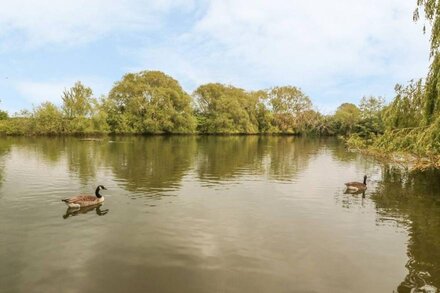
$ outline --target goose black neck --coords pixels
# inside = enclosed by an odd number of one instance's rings
[[[366,185],[367,178],[365,176],[364,179],[363,184]]]
[[[99,192],[100,190],[99,186],[98,186],[95,191],[95,195],[97,198],[101,198],[102,196],[102,194],[101,196]]]

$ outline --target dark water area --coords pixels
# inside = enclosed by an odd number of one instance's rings
[[[347,151],[343,144],[333,139],[313,139],[289,137],[243,136],[209,137],[190,136],[105,138],[98,141],[69,138],[0,138],[0,292],[400,292],[436,292],[440,285],[440,171],[408,172]],[[105,202],[101,205],[79,210],[69,210],[60,199],[82,193],[92,193],[98,184],[106,185]],[[363,194],[345,194],[344,181],[361,181],[364,174],[368,175],[368,190]]]

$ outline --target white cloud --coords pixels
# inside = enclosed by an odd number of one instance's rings
[[[172,9],[190,9],[193,5],[193,1],[177,0],[159,0],[151,1],[129,0],[114,0],[110,1],[100,0],[65,0],[61,1],[45,0],[22,0],[8,1],[0,0],[0,40],[6,48],[15,45],[23,45],[34,47],[50,44],[75,45],[95,40],[107,35],[118,32],[141,31],[159,29],[161,22],[161,16]]]
[[[35,105],[39,104],[46,101],[55,102],[53,103],[59,104],[61,94],[66,85],[60,82],[51,83],[47,82],[23,81],[25,82],[20,82],[15,86],[20,94],[25,97],[25,99]]]
[[[15,83],[15,88],[26,101],[36,106],[47,101],[51,102],[57,105],[61,105],[62,101],[61,97],[64,90],[69,88],[74,85],[75,82],[79,80],[85,85],[91,87],[94,93],[95,97],[99,97],[102,94],[106,94],[112,83],[97,77],[84,77],[79,79],[75,78],[66,78],[61,80],[45,81],[22,81]]]
[[[270,69],[272,73],[282,77],[287,73],[295,73],[299,79],[310,76],[325,76],[349,71],[351,75],[361,75],[383,73],[389,68],[385,64],[391,60],[417,53],[427,56],[426,44],[427,38],[422,35],[421,28],[412,22],[412,12],[415,6],[414,1],[391,0],[387,1],[373,0],[341,0],[336,3],[324,0],[306,1],[278,0],[268,1],[224,0],[213,0],[206,14],[196,27],[195,33],[208,35],[226,47],[228,54],[242,58],[251,64],[259,64],[263,70]],[[400,62],[404,63],[408,61],[401,58]]]

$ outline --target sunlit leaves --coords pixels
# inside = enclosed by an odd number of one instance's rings
[[[335,126],[337,133],[344,134],[350,134],[353,130],[356,125],[361,119],[361,112],[359,108],[355,105],[351,103],[344,103],[339,106],[334,116]]]
[[[259,99],[258,95],[247,92],[243,89],[217,83],[211,83],[200,86],[194,93],[200,115],[204,117],[202,121],[204,125],[200,125],[200,131],[207,133],[258,133],[257,116],[257,106]]]
[[[411,81],[407,86],[397,85],[395,86],[396,96],[390,105],[385,108],[383,115],[383,117],[386,127],[393,129],[394,128],[407,128],[420,126],[423,120],[423,90],[422,79],[417,81]]]
[[[92,111],[92,105],[93,101],[92,97],[93,93],[91,88],[84,86],[81,82],[77,81],[73,87],[69,89],[64,91],[62,97],[63,104],[62,109],[64,113],[66,118],[87,117],[91,115]]]
[[[143,72],[126,74],[121,81],[117,82],[109,94],[109,100],[105,106],[108,112],[108,122],[112,132],[121,133],[190,133],[195,131],[196,121],[193,113],[191,97],[182,89],[178,82],[171,77],[159,71],[141,71]]]

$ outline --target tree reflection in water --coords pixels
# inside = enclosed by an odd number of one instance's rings
[[[8,138],[4,139],[1,139],[0,142],[0,185],[3,183],[4,179],[5,159],[6,155],[10,152],[12,141]],[[1,199],[1,194],[0,197]]]
[[[114,175],[118,180],[128,191],[145,193],[152,195],[168,190],[176,189],[180,184],[182,179],[190,168],[194,159],[197,145],[195,136],[149,136],[147,137],[123,137],[115,138],[111,141],[106,148],[102,149],[100,160],[113,171]]]
[[[409,233],[409,237],[407,253],[409,259],[406,265],[408,274],[398,287],[396,292],[400,293],[413,292],[437,292],[436,288],[440,288],[440,175],[440,171],[431,170],[422,172],[406,172],[390,167],[384,167],[382,174],[382,179],[377,188],[372,194],[372,199],[375,203],[380,218],[394,218],[405,225]]]
[[[266,174],[271,179],[283,181],[291,181],[301,169],[306,167],[310,158],[322,145],[320,140],[313,140],[289,136],[219,136],[217,137],[203,137],[199,138],[198,143],[197,173],[201,181],[213,183],[232,180],[241,178],[247,175],[261,175]]]

